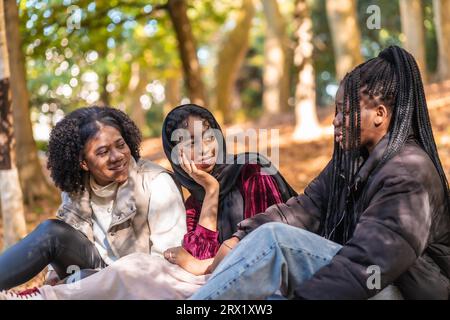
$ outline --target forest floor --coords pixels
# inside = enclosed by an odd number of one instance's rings
[[[328,133],[316,140],[302,143],[294,141],[292,137],[294,130],[294,120],[292,115],[282,115],[265,121],[249,122],[224,128],[234,132],[239,129],[245,130],[251,128],[255,129],[264,128],[279,129],[279,170],[298,193],[302,192],[308,182],[312,180],[328,162],[332,155],[333,141],[332,135]],[[439,84],[432,84],[426,87],[428,105],[434,133],[440,156],[446,175],[450,180],[450,80]],[[28,232],[33,230],[41,221],[53,217],[57,208],[48,204],[44,201],[32,207],[26,207],[26,216]],[[168,168],[170,167],[162,149],[161,138],[153,138],[144,140],[142,147],[142,156]],[[334,108],[324,108],[319,115],[321,126],[329,130],[333,118]],[[19,290],[41,285],[45,274],[41,273],[27,283],[17,288]],[[234,151],[241,152],[245,149],[245,145],[238,145]],[[2,246],[2,228],[0,220],[0,249]]]

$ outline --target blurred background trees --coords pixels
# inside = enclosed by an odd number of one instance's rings
[[[441,80],[450,79],[450,19],[447,17],[450,12],[450,0],[433,0],[434,22],[438,51],[438,75]]]
[[[66,113],[78,107],[96,103],[116,106],[129,112],[147,137],[158,135],[164,112],[178,103],[190,101],[204,105],[214,110],[225,123],[237,122],[284,113],[295,114],[296,96],[300,72],[306,68],[295,63],[295,49],[309,51],[315,95],[308,94],[315,110],[330,106],[339,81],[352,67],[366,59],[374,56],[383,48],[391,44],[403,45],[415,55],[422,69],[424,78],[443,79],[448,77],[449,51],[448,19],[443,18],[448,7],[448,0],[421,0],[407,1],[334,0],[304,1],[309,9],[299,19],[295,12],[299,2],[287,0],[192,1],[182,0],[127,1],[117,0],[106,2],[87,0],[31,0],[17,2],[19,6],[18,14],[9,14],[11,35],[16,40],[12,45],[16,74],[26,76],[29,95],[24,88],[18,89],[18,110],[29,110],[16,115],[24,130],[17,130],[18,146],[32,150],[30,127],[23,118],[30,118],[38,144],[43,150],[49,129]],[[372,4],[379,7],[380,28],[369,28],[367,22],[371,14],[367,10]],[[309,41],[299,37],[300,23],[309,24]],[[35,163],[33,152],[22,152],[31,156],[26,163]],[[14,10],[14,0],[7,0],[11,5],[7,12]],[[12,31],[18,22],[20,27],[20,34]],[[33,199],[33,191],[26,191],[27,198]],[[16,23],[13,16],[19,16],[20,20]],[[25,67],[21,67],[20,61],[25,61]]]

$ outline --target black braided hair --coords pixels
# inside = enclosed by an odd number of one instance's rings
[[[350,238],[359,218],[360,210],[354,206],[354,193],[350,191],[355,182],[356,172],[359,166],[362,153],[361,144],[361,136],[360,94],[368,95],[372,99],[377,99],[388,108],[392,116],[389,130],[390,137],[386,150],[374,171],[375,172],[402,149],[408,137],[413,134],[420,146],[428,155],[432,161],[440,177],[449,207],[449,185],[439,158],[433,134],[420,73],[416,62],[412,55],[405,50],[397,46],[390,46],[382,51],[376,58],[371,59],[360,65],[346,75],[341,84],[344,88],[344,109],[349,105],[349,128],[343,130],[343,145],[347,146],[344,151],[335,141],[332,160],[333,172],[331,179],[331,191],[326,214],[322,219],[321,232],[327,239],[336,240],[337,234],[336,230],[339,229],[344,243]],[[341,201],[345,201],[344,212],[339,212]]]
[[[51,132],[47,154],[48,158],[47,167],[50,171],[51,177],[58,188],[66,192],[78,192],[84,190],[84,183],[83,178],[85,173],[80,166],[80,161],[82,160],[84,147],[89,140],[96,135],[102,124],[116,128],[121,134],[129,148],[133,157],[137,161],[140,157],[140,146],[142,138],[140,131],[132,120],[123,112],[114,108],[108,107],[90,106],[92,107],[81,108],[72,112],[59,122],[56,125]]]

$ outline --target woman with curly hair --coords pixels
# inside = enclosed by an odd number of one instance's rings
[[[168,248],[180,245],[186,231],[185,210],[180,191],[168,172],[163,168],[146,160],[140,159],[141,134],[136,126],[126,114],[115,108],[93,106],[73,111],[57,124],[51,133],[48,150],[48,168],[55,184],[62,192],[62,203],[57,214],[57,219],[46,220],[21,241],[8,249],[0,256],[0,289],[8,289],[24,283],[32,278],[49,265],[48,281],[53,282],[63,279],[76,270],[102,269],[121,257],[136,252],[162,256],[163,252]]]
[[[0,299],[26,299],[30,297],[41,299],[184,299],[190,296],[206,282],[208,269],[217,253],[228,249],[229,245],[225,241],[233,235],[241,221],[265,210],[270,206],[284,202],[296,194],[268,159],[259,154],[244,153],[235,155],[227,154],[225,141],[219,125],[209,110],[193,104],[186,104],[173,109],[167,116],[163,125],[163,147],[174,171],[175,179],[192,194],[185,203],[187,228],[182,244],[167,249],[164,253],[165,259],[142,253],[134,253],[120,259],[106,268],[78,282],[76,287],[71,284],[43,287],[33,291],[34,295],[16,295],[10,292],[0,293]]]

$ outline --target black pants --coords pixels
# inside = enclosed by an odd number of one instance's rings
[[[71,273],[69,266],[77,266],[81,269],[89,269],[102,268],[106,266],[94,244],[79,231],[62,221],[51,219],[43,222],[25,238],[13,246],[7,249],[0,257],[0,290],[8,289],[24,283],[31,279],[44,269],[50,263],[57,273],[61,280]]]

